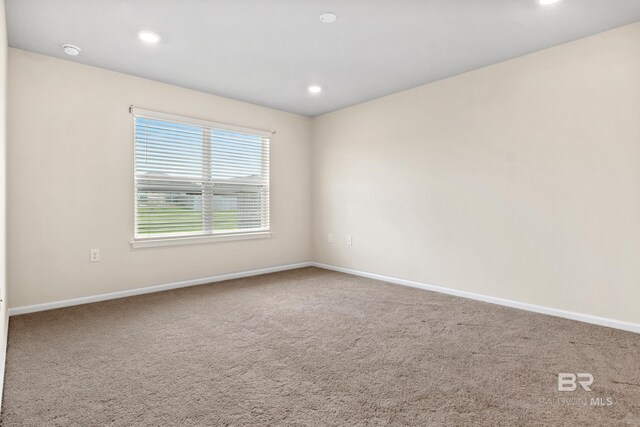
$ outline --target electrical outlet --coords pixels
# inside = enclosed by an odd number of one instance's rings
[[[99,262],[100,260],[100,250],[98,249],[91,249],[90,252],[90,262]]]
[[[327,238],[328,243],[332,244],[333,242],[333,236],[332,234],[328,234],[328,240]]]
[[[347,237],[347,244],[351,246],[352,244],[352,236],[350,235],[348,236]]]

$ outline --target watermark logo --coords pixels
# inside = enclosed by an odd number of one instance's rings
[[[613,398],[604,396],[593,396],[585,397],[579,394],[575,395],[564,395],[563,393],[562,397],[540,398],[539,404],[545,406],[585,406],[583,407],[612,406],[614,403]],[[592,392],[591,387],[594,382],[594,376],[590,373],[559,373],[557,377],[557,390],[560,392],[570,392],[579,391]]]
[[[590,387],[594,380],[593,374],[588,373],[558,373],[558,391],[562,391],[564,392],[571,391],[575,391],[577,388],[577,382],[581,386],[583,390],[590,392],[591,388]]]

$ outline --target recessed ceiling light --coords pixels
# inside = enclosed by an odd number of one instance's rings
[[[558,2],[561,0],[537,0],[537,2],[541,5],[550,5]]]
[[[139,39],[145,43],[154,44],[158,43],[161,39],[161,38],[158,34],[151,31],[145,31],[140,31],[138,34]]]
[[[68,44],[63,44],[62,47],[65,53],[71,56],[78,56],[81,51],[82,50],[78,47],[74,45]]]
[[[327,12],[320,15],[320,21],[324,23],[334,23],[337,19],[337,15],[333,13],[329,12]]]
[[[321,91],[322,93],[322,87],[318,85],[312,85],[308,87],[308,91],[313,94],[319,94]]]

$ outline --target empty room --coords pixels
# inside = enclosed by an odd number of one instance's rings
[[[640,0],[0,0],[0,426],[640,426]]]

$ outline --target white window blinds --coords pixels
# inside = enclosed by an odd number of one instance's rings
[[[242,234],[269,230],[269,132],[246,129],[132,108],[135,124],[135,240]]]

